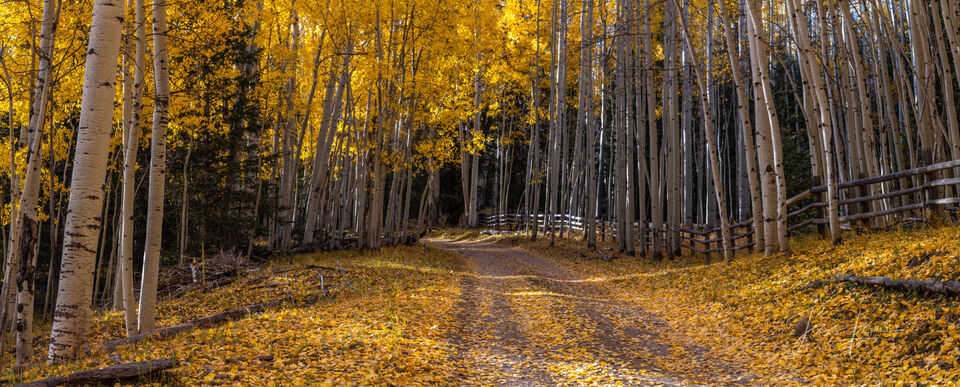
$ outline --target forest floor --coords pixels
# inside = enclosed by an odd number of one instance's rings
[[[281,300],[281,306],[224,324],[102,351],[100,344],[123,337],[122,313],[108,310],[96,311],[87,357],[52,367],[39,362],[17,376],[10,371],[11,353],[0,358],[0,377],[14,383],[133,361],[175,357],[180,364],[154,382],[166,385],[596,385],[874,384],[895,381],[947,384],[959,381],[960,302],[952,297],[934,297],[840,283],[805,286],[843,274],[882,275],[898,278],[953,280],[960,278],[960,228],[944,227],[915,231],[845,235],[845,243],[836,248],[815,237],[796,238],[792,257],[741,254],[732,264],[703,264],[702,256],[687,256],[659,261],[618,255],[608,242],[600,244],[607,261],[575,239],[559,239],[553,247],[545,237],[535,241],[520,235],[483,236],[479,231],[449,230],[434,233],[419,246],[388,247],[376,252],[330,252],[287,257],[248,269],[230,283],[220,287],[197,286],[176,297],[161,298],[158,326],[165,327],[246,305]],[[799,338],[793,335],[797,318],[808,317],[814,330]],[[46,354],[47,337],[37,340],[37,354]],[[37,332],[49,331],[49,323],[37,326]]]

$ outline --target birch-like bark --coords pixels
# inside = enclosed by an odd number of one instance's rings
[[[704,119],[704,129],[706,133],[710,162],[720,216],[722,240],[724,252],[724,259],[729,264],[732,259],[732,249],[730,229],[723,183],[719,169],[719,159],[712,124],[709,95],[703,72],[693,48],[693,44],[690,38],[685,17],[680,16],[681,31],[686,44],[686,50],[690,57],[700,91],[700,99],[702,112]],[[679,6],[677,0],[673,0],[674,5]]]
[[[595,128],[593,105],[593,49],[592,34],[594,5],[592,0],[584,0],[583,6],[584,10],[581,20],[581,89],[582,101],[581,108],[584,112],[584,122],[578,122],[578,126],[582,124],[582,129],[578,128],[578,132],[585,131],[586,173],[584,188],[586,192],[585,213],[586,220],[584,228],[588,249],[592,250],[596,249],[596,198],[597,192],[595,166]]]
[[[139,148],[145,59],[145,36],[144,28],[145,12],[143,0],[131,0],[135,7],[133,24],[127,23],[128,36],[124,68],[124,153],[121,219],[120,278],[121,292],[123,303],[125,329],[127,337],[131,337],[139,333],[137,326],[137,309],[134,293],[133,250],[133,227],[136,159]],[[129,63],[132,62],[134,75],[129,74]],[[131,52],[133,44],[135,40],[135,51]]]
[[[166,135],[168,124],[168,112],[170,100],[166,18],[166,0],[156,0],[153,5],[153,60],[155,96],[151,140],[151,157],[149,191],[148,196],[144,259],[140,296],[138,328],[139,332],[147,332],[155,329],[155,318],[160,255],[162,238],[162,227],[164,200],[164,187],[166,172]]]
[[[663,224],[661,207],[660,170],[659,156],[660,148],[656,122],[656,103],[654,97],[655,92],[654,85],[654,74],[652,70],[653,41],[652,41],[650,12],[651,8],[651,0],[645,0],[644,4],[646,11],[644,17],[644,69],[646,69],[645,84],[645,89],[648,113],[649,147],[649,167],[650,173],[649,184],[652,230],[652,253],[654,260],[658,260],[662,257],[660,232],[662,231]]]
[[[738,55],[737,45],[726,6],[722,4],[719,13],[722,21],[728,56],[730,60],[731,70],[737,95],[737,105],[744,148],[745,158],[747,169],[747,177],[751,202],[751,211],[753,215],[753,220],[755,248],[759,249],[764,243],[764,226],[760,219],[762,215],[762,205],[757,170],[757,161],[753,130],[749,109],[750,100],[747,94],[747,85],[744,79]]]
[[[760,34],[763,30],[761,7],[752,0],[747,0],[748,10],[748,20],[750,39],[753,54],[751,58],[755,64],[754,68],[756,72],[754,76],[762,98],[757,98],[763,102],[758,104],[757,108],[758,114],[766,114],[765,126],[757,130],[765,130],[764,135],[759,138],[768,136],[769,142],[769,153],[771,170],[765,165],[762,171],[764,175],[772,172],[772,180],[775,185],[773,191],[774,196],[769,204],[774,206],[772,211],[768,211],[769,215],[775,215],[773,227],[767,227],[767,231],[776,231],[777,240],[772,239],[774,234],[766,234],[765,249],[765,256],[777,252],[781,252],[786,255],[790,254],[789,243],[787,235],[786,179],[783,168],[783,155],[781,141],[779,119],[776,112],[774,95],[770,84],[767,47],[761,40]],[[766,153],[764,149],[761,153],[761,162],[765,163]],[[768,223],[767,212],[763,220]],[[762,145],[760,149],[766,148]]]
[[[42,131],[51,87],[53,45],[59,13],[58,3],[53,0],[44,0],[43,17],[40,32],[40,49],[36,52],[39,57],[37,78],[33,91],[28,130],[27,164],[16,214],[11,221],[10,233],[6,259],[7,263],[2,290],[0,290],[0,309],[0,352],[2,352],[10,318],[15,317],[14,330],[16,334],[16,361],[19,366],[28,362],[32,356],[33,348],[34,276],[36,260],[35,254],[39,228],[37,216],[37,208],[41,176],[40,177]],[[16,302],[16,312],[10,307],[12,302]]]
[[[812,81],[816,99],[815,105],[820,113],[820,118],[816,125],[820,131],[824,154],[826,183],[827,187],[828,215],[829,228],[832,242],[836,245],[841,243],[839,224],[839,201],[837,185],[834,174],[834,160],[835,154],[830,151],[833,137],[832,123],[829,110],[826,104],[828,103],[822,74],[818,66],[814,66],[816,62],[816,57],[812,50],[808,34],[808,26],[800,4],[798,0],[789,0],[789,6],[787,14],[792,19],[795,35],[798,39],[797,43],[801,54],[801,65],[806,67]]]
[[[323,114],[317,140],[317,148],[315,153],[308,194],[305,220],[304,243],[308,244],[313,242],[317,214],[323,178],[326,174],[334,137],[341,114],[342,101],[344,93],[350,80],[352,52],[353,48],[352,42],[348,42],[345,56],[342,61],[338,80],[334,81],[333,68],[331,68],[331,82],[328,82],[327,93],[325,97],[330,102],[323,105],[330,107]]]
[[[116,0],[95,0],[93,7],[93,13],[85,67],[77,143],[77,150],[73,165],[69,205],[64,234],[64,242],[60,283],[54,317],[48,360],[55,363],[70,359],[81,354],[83,345],[88,336],[91,316],[90,311],[93,266],[96,253],[96,240],[100,225],[97,218],[103,203],[103,188],[113,113],[117,62],[121,44],[123,13],[123,3]]]

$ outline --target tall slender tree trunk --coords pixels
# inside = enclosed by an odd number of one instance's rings
[[[337,131],[337,125],[339,121],[343,96],[350,80],[352,51],[353,47],[352,42],[348,42],[345,55],[340,66],[339,78],[335,78],[333,66],[331,70],[331,80],[328,82],[324,105],[329,108],[324,111],[317,140],[317,149],[315,153],[307,202],[303,243],[308,244],[313,242],[322,186],[322,182],[327,173],[327,167],[332,149],[333,138]],[[308,124],[305,117],[304,127]]]
[[[33,335],[32,328],[34,309],[34,282],[36,258],[35,254],[39,231],[37,212],[38,199],[41,179],[40,169],[42,157],[40,153],[42,134],[51,86],[53,45],[59,13],[58,3],[53,0],[45,0],[40,35],[40,49],[35,53],[39,56],[37,78],[33,89],[27,134],[28,141],[26,157],[27,165],[22,186],[16,207],[11,209],[12,216],[6,260],[7,263],[0,298],[0,351],[2,353],[9,322],[15,317],[14,330],[16,334],[16,361],[18,365],[23,365],[31,360],[33,349]],[[11,303],[16,303],[15,313]],[[8,113],[13,116],[13,109]]]
[[[478,196],[479,180],[478,176],[480,151],[476,149],[472,152],[469,192],[469,213],[468,226],[474,228],[478,226]],[[482,112],[480,107],[482,99],[482,75],[483,71],[482,62],[482,56],[480,51],[477,52],[477,68],[474,83],[475,90],[474,101],[474,110],[475,108],[473,127],[473,132],[470,137],[474,144],[476,136],[482,136],[482,128],[481,124]],[[481,43],[478,32],[477,39],[477,43],[478,51]]]
[[[131,337],[139,333],[137,325],[137,307],[134,292],[133,245],[134,232],[133,227],[136,161],[139,148],[142,105],[142,99],[144,91],[145,41],[145,12],[143,0],[129,0],[134,3],[135,11],[133,25],[128,24],[127,30],[133,33],[128,38],[124,69],[124,118],[124,159],[121,220],[120,274],[126,336]],[[134,71],[132,79],[129,73],[129,64],[132,60]],[[130,55],[133,41],[136,47],[131,59]]]
[[[116,0],[95,0],[93,7],[93,13],[85,67],[76,153],[73,165],[69,205],[65,228],[61,275],[48,358],[50,362],[57,363],[80,355],[90,327],[90,308],[93,266],[96,253],[96,240],[100,225],[97,218],[103,203],[103,190],[112,120],[117,64],[121,43],[123,12],[123,3]]]
[[[166,16],[166,0],[157,0],[153,5],[153,42],[154,52],[153,59],[155,96],[151,142],[150,186],[148,197],[143,271],[140,296],[138,328],[139,332],[148,332],[155,329],[155,320],[157,291],[161,246],[164,199],[164,187],[166,172],[166,135],[168,123],[168,112],[170,100],[170,93],[168,63]]]
[[[658,260],[662,257],[661,244],[661,233],[663,229],[663,222],[661,206],[660,169],[659,155],[660,151],[659,139],[656,120],[656,110],[654,78],[655,76],[652,67],[653,43],[651,29],[651,0],[645,0],[644,4],[646,11],[644,17],[644,67],[646,73],[645,80],[645,89],[648,113],[649,147],[649,166],[650,176],[649,181],[650,203],[652,227],[652,243],[653,259]]]
[[[832,125],[824,83],[819,66],[813,66],[817,62],[811,46],[808,34],[808,26],[799,1],[795,0],[787,0],[791,2],[787,14],[791,17],[798,41],[799,49],[801,53],[801,65],[805,66],[812,82],[816,98],[816,106],[820,114],[820,119],[817,125],[821,133],[824,155],[828,205],[828,217],[831,239],[835,245],[841,242],[839,223],[839,202],[838,191],[833,166],[835,154],[830,151],[831,147],[833,134]]]
[[[772,180],[774,187],[768,194],[772,192],[773,196],[765,206],[764,222],[772,225],[767,227],[766,231],[776,231],[772,234],[766,233],[765,254],[769,255],[776,252],[782,252],[786,255],[790,254],[789,243],[787,239],[787,229],[786,186],[783,168],[783,155],[780,136],[779,120],[776,112],[774,97],[770,83],[768,67],[768,54],[766,45],[761,42],[761,34],[763,30],[761,6],[752,0],[747,0],[748,10],[748,31],[752,54],[751,59],[754,64],[755,71],[754,76],[758,91],[757,115],[766,115],[766,119],[761,121],[767,124],[757,129],[765,131],[757,139],[764,142],[760,147],[761,151],[761,161],[764,165],[762,171],[767,185]],[[767,205],[773,205],[770,210],[765,209]],[[765,160],[769,156],[769,163]],[[778,239],[773,239],[774,234]]]
[[[585,219],[584,230],[588,248],[592,250],[596,249],[596,197],[597,193],[595,163],[595,139],[596,125],[594,121],[593,100],[594,93],[593,88],[593,38],[592,34],[594,5],[593,0],[583,0],[583,15],[581,19],[581,89],[582,100],[581,108],[584,112],[584,122],[578,122],[578,126],[582,125],[582,129],[578,127],[578,132],[585,131],[585,144],[586,172],[584,188],[586,192],[585,207]]]
[[[179,260],[178,265],[182,267],[186,264],[186,251],[188,243],[189,207],[188,191],[189,187],[189,183],[188,170],[193,148],[193,139],[191,138],[187,145],[187,153],[184,159],[183,166],[181,172],[181,205],[179,231]]]
[[[751,210],[753,218],[755,248],[759,249],[764,243],[764,230],[763,223],[760,218],[762,214],[762,205],[757,170],[757,162],[752,123],[750,118],[749,107],[750,101],[747,95],[747,87],[740,64],[740,59],[737,55],[737,44],[725,4],[721,6],[719,13],[722,19],[726,44],[737,96],[738,116],[740,120],[741,133],[743,140],[745,159],[747,167],[746,173],[751,201]]]
[[[690,38],[685,17],[681,15],[680,19],[682,35],[686,42],[686,49],[692,60],[691,60],[700,90],[701,107],[704,119],[704,129],[706,133],[710,162],[720,216],[722,239],[725,262],[730,263],[732,259],[732,249],[730,229],[723,183],[719,169],[719,158],[712,126],[712,121],[709,98],[710,94],[697,58],[693,50],[693,44]],[[677,0],[673,0],[674,5],[679,6]]]

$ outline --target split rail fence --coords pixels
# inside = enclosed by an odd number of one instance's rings
[[[898,225],[906,225],[926,222],[932,216],[950,220],[958,211],[956,204],[960,203],[960,177],[943,177],[949,170],[960,167],[960,160],[953,160],[883,175],[846,181],[838,184],[840,212],[839,221],[846,228],[860,227],[864,228],[883,229]],[[816,185],[786,200],[788,207],[807,203],[787,214],[788,231],[793,232],[808,226],[815,226],[822,235],[828,234],[827,199],[827,186]],[[681,225],[680,230],[680,247],[701,254],[722,253],[722,240],[719,226],[693,225]],[[522,231],[537,227],[543,234],[546,230],[546,214],[531,215],[515,214],[493,214],[484,216],[481,221],[482,226],[489,229]],[[749,249],[755,245],[753,225],[754,217],[731,225],[733,250]],[[573,232],[583,234],[586,218],[565,214],[556,214],[554,218],[554,227],[561,233]],[[596,231],[600,240],[617,237],[616,223],[608,219],[596,219]],[[667,245],[667,230],[656,230],[648,225],[646,238],[648,245],[655,233]],[[634,222],[635,235],[638,235],[639,224]]]

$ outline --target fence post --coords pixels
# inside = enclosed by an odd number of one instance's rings
[[[857,198],[868,196],[871,194],[869,184],[862,184],[857,186]],[[870,201],[863,201],[858,203],[859,213],[866,214],[872,212]],[[866,228],[871,228],[871,221],[872,217],[866,217],[861,219],[861,224]],[[858,179],[862,179],[866,178],[866,174],[862,172],[858,174]]]
[[[936,221],[947,220],[943,205],[939,204],[933,204],[931,209],[933,212],[933,217],[938,219]],[[934,186],[930,186],[926,188],[927,201],[928,203],[939,199],[940,197],[938,187]],[[921,157],[924,166],[928,166],[933,164],[933,155],[931,149],[926,148],[921,150]],[[938,171],[931,171],[924,173],[924,184],[928,183],[938,179]],[[923,207],[931,207],[929,204],[925,203]]]
[[[822,237],[826,238],[829,234],[826,222],[826,213],[824,207],[818,205],[815,209],[815,215],[817,219],[817,225],[816,225],[818,232]],[[816,193],[816,201],[819,203],[827,203],[826,189],[821,191]],[[813,187],[820,186],[822,183],[821,176],[812,176]]]
[[[707,265],[712,261],[712,254],[711,250],[714,242],[708,242],[704,244],[705,256],[704,260]],[[707,229],[706,240],[708,241],[713,238],[714,233],[708,223]]]

